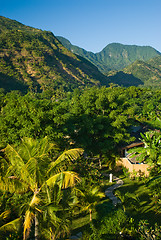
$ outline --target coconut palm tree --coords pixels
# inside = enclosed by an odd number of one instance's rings
[[[22,214],[20,218],[23,222],[23,239],[28,239],[32,224],[35,223],[35,239],[38,239],[39,233],[39,215],[43,214],[43,206],[44,202],[50,204],[50,193],[53,188],[57,185],[61,189],[70,187],[74,185],[76,181],[79,181],[79,177],[75,172],[63,170],[62,166],[67,163],[76,160],[83,152],[83,150],[78,148],[76,149],[71,149],[63,153],[56,159],[51,158],[51,155],[54,148],[53,144],[49,143],[47,137],[40,140],[36,140],[31,138],[24,138],[21,144],[18,148],[8,145],[4,150],[5,157],[8,162],[6,166],[6,174],[3,173],[0,182],[1,189],[4,191],[13,192],[20,194],[31,193],[30,197],[27,202],[23,207]]]
[[[98,187],[96,186],[97,187],[92,187],[87,189],[84,191],[80,191],[81,199],[82,203],[83,201],[82,211],[89,211],[90,219],[91,222],[92,220],[92,211],[93,211],[95,207],[98,203],[101,198],[105,197],[105,194],[101,192],[100,191]]]
[[[115,196],[116,196],[121,200],[122,208],[123,206],[123,211],[126,212],[126,208],[128,207],[132,207],[135,208],[136,211],[138,211],[140,205],[139,200],[137,196],[128,192],[124,193],[126,194],[120,194],[122,193],[118,190],[115,191]]]

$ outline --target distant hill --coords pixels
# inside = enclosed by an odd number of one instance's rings
[[[87,86],[102,85],[107,83],[107,77],[98,71],[97,67],[87,60],[80,56],[76,55],[63,46],[53,34],[53,33],[26,26],[16,21],[1,16],[0,19],[0,88],[4,88],[6,91],[11,90],[18,89],[22,91],[26,91],[29,88],[35,91],[52,90],[60,87],[61,86],[66,90],[71,90],[77,87],[79,88],[83,88]]]
[[[108,71],[115,70],[120,70],[125,67],[138,60],[146,61],[157,56],[161,56],[161,53],[149,46],[124,45],[119,43],[113,43],[108,45],[101,51],[97,53],[93,53],[85,50],[79,47],[72,45],[67,39],[58,36],[57,38],[61,41],[64,46],[74,53],[75,53],[87,59],[97,66],[100,71],[104,73],[107,73]]]
[[[138,60],[136,61],[132,64],[123,69],[121,70],[123,71],[117,71],[109,72],[107,75],[110,81],[117,84],[127,87],[133,85],[138,86],[149,87],[159,89],[161,89],[161,56],[159,56],[145,62],[143,61]]]

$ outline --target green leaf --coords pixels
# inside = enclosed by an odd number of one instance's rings
[[[80,180],[80,179],[76,173],[69,171],[71,172],[67,171],[64,171],[66,172],[63,172],[56,174],[55,175],[51,177],[46,181],[47,185],[52,187],[53,186],[56,184],[60,185],[62,188],[66,188],[74,186],[76,182]]]
[[[19,231],[21,223],[21,219],[19,218],[16,219],[0,227],[0,232],[8,232],[9,231],[10,232]]]

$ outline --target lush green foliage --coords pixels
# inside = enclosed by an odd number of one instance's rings
[[[90,237],[89,239],[91,240],[102,239],[100,240],[109,239],[109,240],[120,239],[118,238],[128,221],[128,219],[124,212],[120,209],[117,212],[116,210],[111,213],[106,215],[106,217],[102,218],[101,221],[96,224],[96,228],[95,226],[92,226],[92,230],[93,232]]]
[[[3,88],[0,92],[0,150],[0,215],[0,233],[2,239],[26,239],[28,236],[33,239],[64,239],[69,236],[72,228],[78,230],[78,221],[83,225],[83,239],[123,239],[131,236],[137,240],[152,237],[160,237],[160,229],[158,225],[152,227],[147,225],[146,221],[138,222],[143,217],[151,222],[153,215],[158,223],[157,217],[161,213],[160,162],[161,98],[161,91],[134,87],[125,88],[112,84],[108,87],[97,87],[87,88],[87,86],[107,84],[107,79],[88,61],[74,54],[61,45],[52,33],[29,27],[15,21],[0,17],[0,46],[1,50],[0,61],[0,83]],[[112,170],[119,155],[119,148],[141,136],[134,130],[140,127],[156,131],[142,135],[146,148],[140,149],[144,160],[153,165],[150,173],[156,176],[145,184],[145,180],[141,182],[129,180],[116,193],[122,202],[118,209],[113,207],[110,201],[104,197],[104,192],[109,184],[102,167]],[[110,44],[98,54],[89,53],[82,49],[72,46],[67,41],[67,47],[95,63],[97,55],[97,65],[103,72],[107,67],[117,69],[138,59],[145,60],[160,54],[150,47],[125,46],[117,44]],[[157,57],[146,62],[138,61],[126,68],[126,72],[117,73],[119,78],[127,86],[144,84],[150,87],[150,82],[158,88],[159,86],[161,58]],[[112,71],[108,77],[109,81],[115,82]],[[22,92],[17,91],[5,92],[14,89],[20,89]],[[85,150],[84,156],[80,157],[81,153]],[[133,83],[129,83],[129,76]],[[29,90],[26,95],[21,94]]]
[[[108,88],[103,87],[99,89],[95,88],[87,89],[81,92],[79,90],[75,90],[73,94],[71,93],[64,96],[58,95],[51,98],[47,98],[41,94],[36,94],[30,93],[24,96],[17,92],[13,92],[5,94],[1,91],[0,102],[1,106],[0,119],[0,132],[1,148],[5,147],[7,143],[14,143],[19,142],[22,137],[33,137],[40,138],[48,136],[51,141],[56,141],[59,146],[63,149],[71,144],[75,147],[82,147],[86,152],[92,156],[106,157],[107,162],[112,153],[116,153],[117,148],[126,142],[133,140],[130,136],[132,132],[130,126],[136,125],[137,122],[143,125],[145,121],[151,127],[157,127],[152,125],[156,120],[159,122],[161,118],[160,114],[161,104],[161,96],[160,91],[145,90],[132,87],[126,89],[118,87]],[[160,127],[158,123],[158,129]]]
[[[18,197],[19,201],[17,209],[18,211],[14,211],[19,217],[14,221],[19,221],[19,226],[23,221],[23,240],[28,239],[32,226],[34,220],[35,226],[34,230],[35,240],[39,236],[43,235],[43,239],[49,239],[49,236],[53,238],[57,235],[60,236],[62,232],[61,228],[62,228],[61,216],[59,212],[63,211],[67,211],[67,196],[66,199],[66,206],[63,206],[63,195],[60,189],[66,189],[73,186],[79,179],[78,175],[74,172],[70,171],[65,171],[64,167],[64,163],[69,163],[77,159],[83,153],[83,149],[71,149],[61,154],[58,158],[54,158],[54,145],[48,142],[46,137],[40,140],[36,140],[29,138],[24,138],[18,149],[8,144],[4,151],[5,155],[5,159],[3,160],[0,183],[2,194],[8,194],[8,200],[10,199],[9,194],[15,195],[13,199],[15,207],[15,197]],[[7,226],[13,225],[13,221],[1,226],[0,231],[9,230]],[[46,229],[43,228],[45,224]],[[25,199],[23,198],[25,193]],[[43,229],[45,233],[44,235]]]
[[[54,231],[56,235],[55,238],[58,239],[66,235],[70,229],[70,221],[74,219],[78,219],[80,215],[85,216],[87,210],[93,210],[92,215],[93,219],[99,217],[95,212],[100,208],[96,204],[103,195],[99,192],[104,186],[104,178],[99,169],[99,160],[107,167],[114,167],[117,156],[119,147],[134,140],[133,131],[133,127],[140,125],[144,126],[148,124],[149,128],[156,128],[155,121],[158,121],[158,129],[161,129],[160,123],[161,95],[159,90],[155,90],[140,89],[136,87],[125,88],[117,87],[112,85],[108,88],[90,88],[81,91],[77,89],[72,93],[66,93],[60,90],[52,94],[47,95],[38,93],[29,93],[25,95],[15,91],[5,94],[2,90],[0,93],[0,131],[1,149],[6,147],[9,144],[13,144],[18,153],[23,153],[23,159],[26,159],[28,155],[20,146],[21,139],[27,137],[33,138],[37,142],[41,143],[46,135],[51,143],[57,142],[55,152],[56,155],[66,149],[81,147],[85,149],[85,158],[80,159],[71,165],[67,164],[62,164],[65,170],[77,172],[82,179],[75,189],[68,189],[59,192],[57,186],[53,190],[53,195],[48,194],[45,189],[33,199],[33,194],[30,190],[25,191],[21,184],[18,185],[25,194],[21,195],[18,192],[1,194],[1,203],[0,207],[2,216],[6,216],[5,211],[10,210],[12,215],[8,211],[8,218],[3,218],[1,224],[10,223],[6,229],[10,228],[15,229],[23,225],[19,218],[23,212],[27,218],[30,209],[32,219],[37,211],[39,221],[39,225],[42,230],[42,239],[47,239]],[[124,213],[120,212],[116,213],[113,217],[108,212],[104,211],[101,216],[106,217],[106,221],[101,223],[100,228],[97,225],[89,232],[92,238],[98,229],[101,239],[109,234],[101,229],[107,229],[110,224],[114,224],[112,236],[114,239],[122,228],[122,224],[116,229],[115,223],[124,222],[126,227],[126,233],[132,235],[133,229],[133,225]],[[160,192],[157,190],[159,185],[153,185],[151,192],[150,200],[154,205],[154,210],[160,214]],[[135,211],[138,203],[133,195],[123,194],[120,190],[124,208],[128,214],[128,199]],[[5,177],[7,170],[6,164],[9,164],[10,154],[5,157],[1,151],[1,177]],[[40,171],[41,175],[37,175],[39,181],[45,178],[45,171],[49,159],[45,158],[45,162],[41,161]],[[28,166],[32,173],[35,166],[31,160]],[[20,167],[11,172],[13,177]],[[16,239],[17,234],[12,232],[11,237]],[[34,233],[32,226],[30,235]],[[52,206],[48,201],[50,198],[52,202]],[[21,230],[17,235],[22,236]],[[20,174],[21,170],[18,176],[25,176]],[[55,171],[59,170],[59,166]],[[7,181],[14,180],[12,178]],[[23,206],[20,210],[19,206]],[[59,224],[61,220],[63,224]],[[34,145],[38,150],[40,149]]]

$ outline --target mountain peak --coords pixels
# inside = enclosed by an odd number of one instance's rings
[[[126,45],[121,43],[111,43],[106,46],[103,50],[97,53],[95,53],[89,52],[77,46],[72,45],[67,39],[61,37],[57,37],[63,45],[73,52],[83,57],[84,57],[90,61],[95,65],[96,65],[101,72],[106,73],[109,71],[114,70],[119,70],[138,60],[141,60],[146,61],[154,57],[161,55],[157,50],[149,46],[148,46]]]

